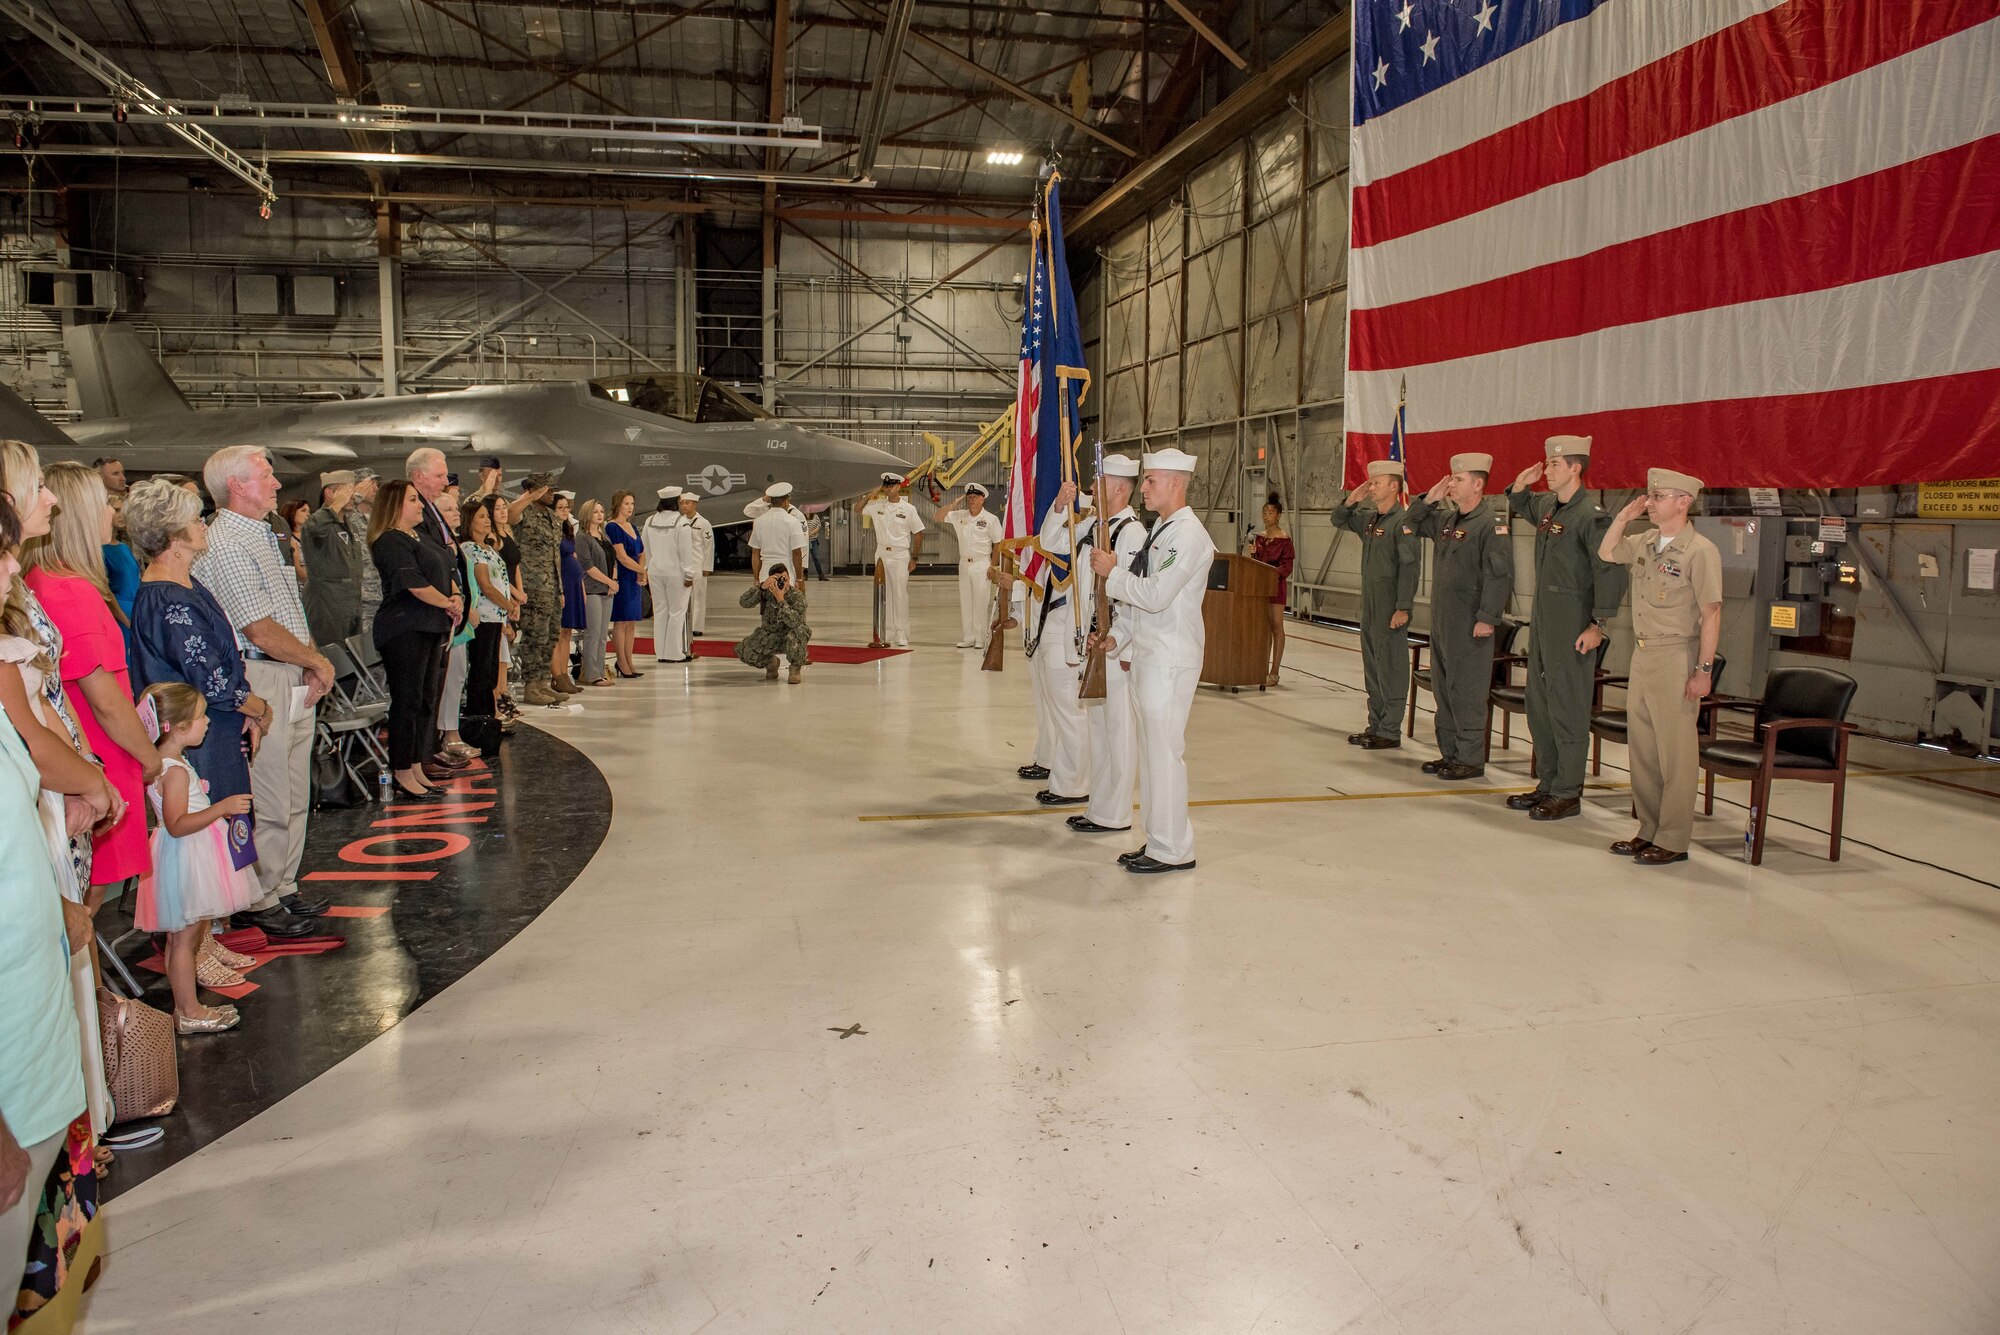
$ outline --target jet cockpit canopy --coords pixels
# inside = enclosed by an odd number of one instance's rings
[[[599,378],[589,382],[593,396],[629,405],[635,409],[691,423],[746,422],[768,418],[767,412],[734,389],[704,375],[678,372],[652,372]]]

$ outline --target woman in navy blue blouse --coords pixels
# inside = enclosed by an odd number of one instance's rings
[[[197,772],[208,782],[210,802],[251,790],[248,757],[272,719],[269,705],[249,690],[232,625],[214,596],[191,578],[192,566],[208,548],[208,530],[200,521],[200,500],[172,482],[152,478],[131,488],[124,511],[128,535],[148,563],[134,600],[130,629],[133,688],[140,692],[155,682],[176,681],[195,687],[207,701],[211,723],[204,743],[188,754]]]

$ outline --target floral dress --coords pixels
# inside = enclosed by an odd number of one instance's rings
[[[251,792],[248,759],[244,752],[244,724],[240,710],[250,692],[233,628],[214,595],[197,583],[186,587],[170,580],[143,582],[135,598],[131,631],[134,690],[139,691],[159,681],[179,681],[195,687],[207,701],[211,725],[202,746],[187,753],[198,772],[208,780],[210,800]]]
[[[77,750],[86,757],[96,759],[71,704],[58,667],[40,675],[39,690],[48,712],[58,718]],[[34,636],[49,664],[60,665],[65,644],[61,633],[31,589],[23,583],[20,590]],[[79,887],[92,885],[93,843],[91,834],[87,831],[69,840],[70,860]]]

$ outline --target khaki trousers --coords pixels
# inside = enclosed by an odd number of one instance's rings
[[[304,670],[298,666],[266,659],[247,659],[243,665],[249,689],[269,703],[274,717],[271,733],[263,740],[250,766],[257,877],[265,893],[252,907],[253,911],[269,910],[283,896],[297,892],[310,808],[310,766],[316,718],[316,707],[294,708],[294,689],[304,687]]]
[[[1690,846],[1699,773],[1699,703],[1686,698],[1685,689],[1700,650],[1696,639],[1663,642],[1649,639],[1634,649],[1627,696],[1629,761],[1633,796],[1639,823],[1638,837],[1673,852],[1685,852]]]

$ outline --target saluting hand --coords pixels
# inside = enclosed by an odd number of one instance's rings
[[[1542,478],[1544,471],[1544,465],[1538,462],[1531,465],[1518,474],[1513,485],[1517,489],[1530,487]]]
[[[1370,489],[1370,483],[1364,482],[1351,490],[1346,497],[1345,504],[1351,507],[1360,504],[1365,498]]]
[[[1434,483],[1424,497],[1427,502],[1434,505],[1440,503],[1445,499],[1453,475],[1447,474]]]
[[[1620,524],[1628,524],[1644,514],[1647,506],[1647,496],[1642,492],[1620,510],[1617,519]]]

